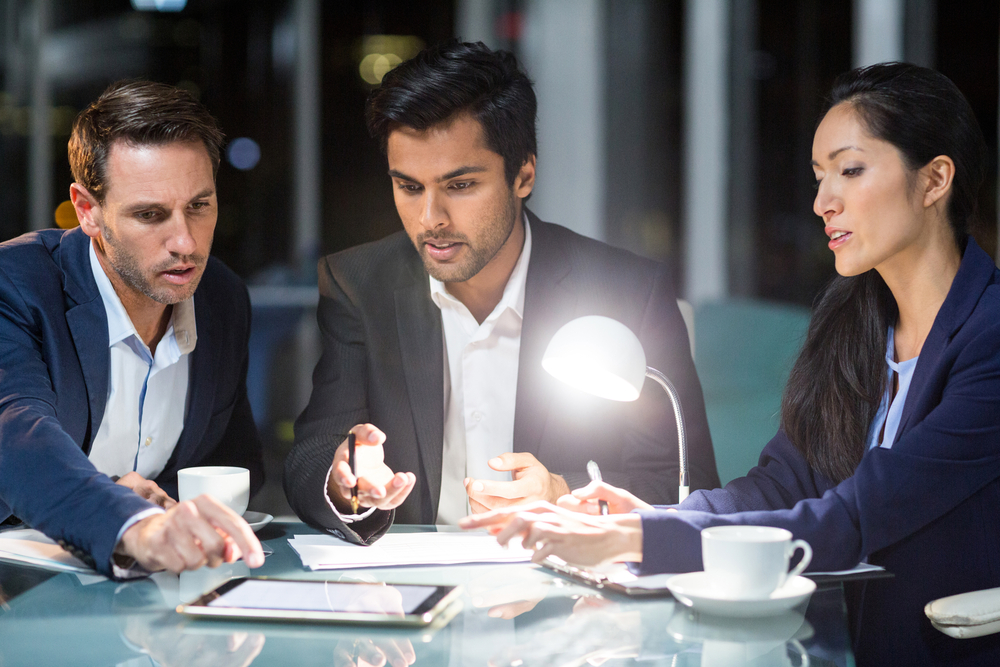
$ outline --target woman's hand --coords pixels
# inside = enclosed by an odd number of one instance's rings
[[[614,487],[603,482],[593,481],[586,486],[575,490],[557,500],[559,507],[573,511],[593,515],[601,515],[598,501],[602,500],[608,502],[608,509],[611,514],[625,514],[637,509],[652,509],[652,506],[625,490]]]
[[[593,517],[558,507],[547,502],[538,502],[518,507],[502,509],[467,517],[460,521],[460,526],[465,529],[486,528],[497,537],[499,543],[504,546],[515,537],[520,537],[523,547],[534,550],[532,561],[538,563],[552,554],[572,565],[590,567],[617,561],[642,561],[642,529],[640,516],[632,514]]]

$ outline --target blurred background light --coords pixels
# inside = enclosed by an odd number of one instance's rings
[[[261,151],[258,143],[251,138],[241,137],[233,140],[227,147],[227,159],[232,166],[243,171],[248,171],[254,168],[259,162],[261,155]]]
[[[133,8],[140,11],[179,12],[185,8],[188,0],[131,0],[131,4]]]
[[[75,209],[70,199],[59,204],[55,210],[54,217],[57,226],[62,229],[71,229],[79,225],[79,223]]]
[[[368,35],[362,39],[360,53],[359,74],[364,81],[372,86],[380,84],[385,74],[400,63],[416,55],[424,46],[424,41],[415,36],[397,35]]]

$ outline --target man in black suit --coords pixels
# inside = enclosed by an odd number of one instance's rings
[[[368,102],[368,129],[385,149],[403,233],[323,258],[319,266],[320,303],[318,317],[324,345],[309,405],[296,422],[296,444],[285,463],[285,491],[302,520],[352,541],[367,543],[384,533],[394,519],[410,523],[453,523],[466,514],[527,501],[556,498],[587,483],[586,464],[591,459],[599,463],[606,481],[629,489],[651,503],[676,502],[677,459],[676,427],[665,395],[651,385],[635,403],[616,403],[575,393],[548,376],[540,364],[546,345],[560,326],[581,315],[605,315],[623,322],[640,336],[650,365],[665,372],[679,388],[685,412],[693,488],[710,488],[719,485],[701,391],[689,350],[689,343],[667,267],[541,221],[523,207],[536,182],[535,96],[530,83],[511,54],[476,44],[449,43],[428,49],[390,72]],[[358,438],[357,478],[349,469],[345,436],[351,430]],[[354,512],[348,499],[356,483],[362,510]]]

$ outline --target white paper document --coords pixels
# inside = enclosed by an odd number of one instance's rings
[[[314,570],[374,567],[479,563],[525,562],[530,560],[532,552],[515,543],[506,549],[498,544],[495,537],[482,533],[447,533],[388,533],[369,547],[351,544],[328,535],[296,535],[288,542],[299,555],[305,567]]]
[[[94,575],[95,571],[40,532],[32,529],[19,528],[0,532],[0,559],[15,561],[51,570],[71,572]]]

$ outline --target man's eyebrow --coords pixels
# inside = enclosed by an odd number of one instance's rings
[[[143,202],[141,201],[125,207],[124,210],[128,212],[132,212],[149,209],[158,209],[163,210],[167,208],[162,202],[152,201]],[[206,188],[192,197],[188,202],[192,202],[210,197],[215,194],[215,188]]]
[[[215,188],[207,188],[192,197],[190,201],[194,201],[210,197],[215,194]]]
[[[848,145],[835,150],[829,153],[828,158],[830,160],[836,159],[836,156],[845,151],[849,150],[853,150],[861,152],[865,152],[860,148],[852,145]],[[814,166],[818,166],[818,164],[815,160],[811,160],[810,164]]]
[[[469,165],[458,168],[436,179],[436,182],[442,182],[465,175],[473,173],[479,173],[487,171],[486,166],[474,165]],[[419,180],[394,169],[389,169],[388,174],[392,177],[408,181],[419,184]]]
[[[409,181],[416,183],[419,182],[414,178],[409,176],[399,171],[394,169],[389,169],[388,173],[391,177]]]
[[[437,182],[441,182],[469,174],[474,173],[479,173],[487,171],[486,166],[473,165],[461,167],[450,172],[439,178]]]

